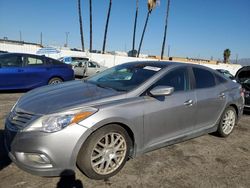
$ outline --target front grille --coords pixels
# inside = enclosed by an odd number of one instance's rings
[[[13,110],[10,115],[8,119],[12,129],[19,130],[25,128],[30,121],[35,117],[34,114],[26,113],[27,112]]]

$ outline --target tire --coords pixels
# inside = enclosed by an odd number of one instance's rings
[[[60,78],[58,77],[54,77],[50,79],[48,83],[48,85],[57,84],[61,83],[64,81]]]
[[[106,179],[118,173],[122,168],[125,164],[128,158],[129,152],[132,145],[132,141],[127,132],[124,128],[118,125],[114,124],[110,124],[103,127],[97,130],[89,136],[89,138],[85,141],[80,150],[78,154],[77,161],[77,165],[80,170],[89,178],[98,180],[102,179]]]
[[[232,132],[235,126],[237,121],[237,117],[236,110],[232,107],[231,106],[227,108],[226,109],[223,113],[219,124],[217,132],[221,137],[225,137],[229,136]]]

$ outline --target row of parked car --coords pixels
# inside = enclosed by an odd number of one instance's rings
[[[75,76],[82,76],[84,77],[91,76],[97,73],[106,69],[106,67],[99,65],[97,62],[91,61],[87,58],[73,57],[68,57],[62,58],[58,60],[43,56],[19,53],[5,53],[0,55],[0,90],[27,89],[31,89],[46,85],[55,84],[67,81],[74,80]]]
[[[42,86],[46,85],[55,84],[67,81],[74,80],[75,76],[88,77],[107,69],[107,68],[94,61],[89,60],[89,58],[83,57],[63,57],[57,60],[44,56],[33,55],[29,54],[17,53],[5,53],[0,55],[0,90],[27,89],[31,89]],[[250,109],[250,66],[241,68],[234,77],[229,71],[221,69],[216,70],[232,80],[241,84],[245,91],[245,97],[246,109]]]

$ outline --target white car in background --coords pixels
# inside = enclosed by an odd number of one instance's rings
[[[108,68],[104,66],[103,66],[98,63],[94,61],[89,60],[89,58],[85,57],[63,57],[58,60],[62,61],[67,64],[71,64],[74,71],[75,76],[77,76],[86,77],[91,76],[104,70]]]

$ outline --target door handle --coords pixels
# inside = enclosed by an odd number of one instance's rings
[[[185,101],[184,104],[186,106],[192,106],[193,104],[193,100],[190,99],[190,100]]]
[[[225,93],[220,93],[219,96],[219,98],[223,99],[224,97],[225,99]]]

